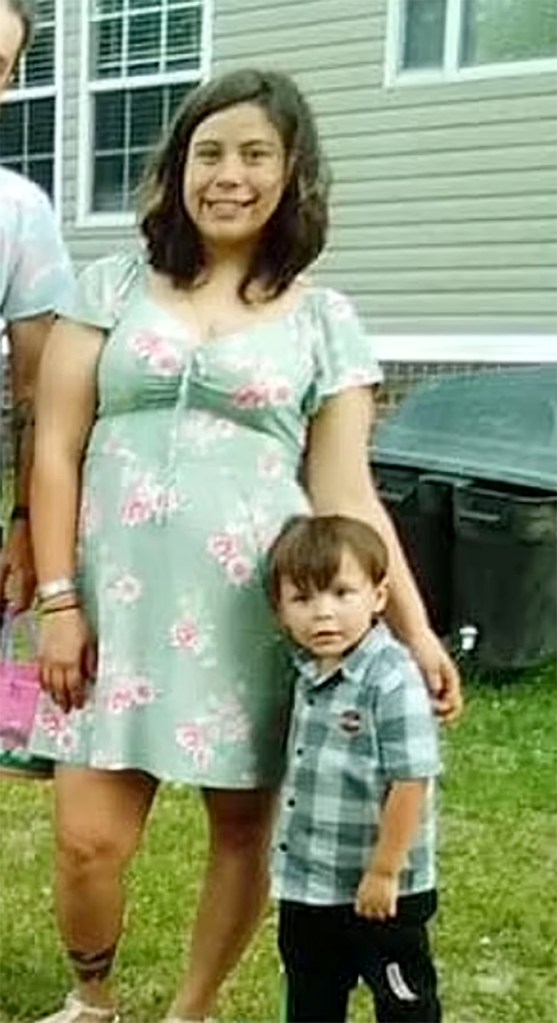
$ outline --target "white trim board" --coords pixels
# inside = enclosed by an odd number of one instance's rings
[[[557,335],[462,335],[426,335],[376,334],[369,337],[380,362],[435,363],[460,363],[513,364],[557,363]]]
[[[498,337],[478,335],[370,335],[370,342],[380,362],[435,363],[532,364],[557,364],[557,335],[511,335]],[[2,335],[2,324],[0,321],[0,352],[7,352],[6,339]]]

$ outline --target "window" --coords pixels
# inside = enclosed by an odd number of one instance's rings
[[[0,122],[0,160],[2,164],[26,175],[33,179],[53,198],[55,188],[56,54],[55,9],[57,0],[36,0],[37,24],[35,37],[31,49],[21,59],[13,86],[4,100]]]
[[[87,27],[87,109],[89,152],[82,154],[85,164],[83,178],[82,211],[85,215],[102,214],[111,218],[131,211],[146,159],[186,91],[198,83],[204,73],[205,32],[203,0],[88,0],[89,22]]]
[[[463,77],[476,77],[498,74],[513,74],[557,68],[557,16],[555,0],[394,0],[389,9],[390,19],[388,38],[387,77],[391,81],[419,81]]]

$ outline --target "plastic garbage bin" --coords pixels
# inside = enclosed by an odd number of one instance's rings
[[[412,543],[420,556],[409,556],[429,604],[428,585],[432,587],[438,603],[437,627],[456,634],[466,625],[478,627],[477,659],[480,667],[513,669],[531,666],[556,653],[557,475],[557,364],[486,370],[435,378],[416,388],[394,413],[378,427],[371,458],[381,487],[382,466],[389,466],[389,472],[412,473],[415,505],[389,501],[387,485],[385,496],[409,552]],[[442,476],[445,496],[436,491],[433,481]],[[451,566],[442,571],[442,563],[447,557]],[[427,480],[428,485],[420,496],[420,486]],[[447,502],[453,510],[447,515]]]
[[[494,489],[481,486],[468,486],[454,491],[453,605],[452,618],[454,628],[471,622],[478,628],[478,653],[481,666],[492,669],[523,669],[557,654],[557,495],[543,492],[536,493],[510,489]]]
[[[451,622],[452,562],[453,528],[452,507],[452,482],[441,477],[422,475],[417,471],[380,464],[374,464],[373,472],[380,496],[391,514],[407,557],[425,602],[435,630],[441,635],[448,634]]]

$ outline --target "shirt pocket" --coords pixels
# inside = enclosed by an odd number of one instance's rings
[[[371,709],[357,701],[335,702],[330,718],[327,742],[327,769],[339,776],[345,796],[350,799],[359,798],[366,800],[371,777],[379,764],[379,749]]]

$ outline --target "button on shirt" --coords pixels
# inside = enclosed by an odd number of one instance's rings
[[[273,858],[273,894],[280,899],[315,904],[352,903],[378,837],[381,809],[394,780],[428,779],[420,828],[400,877],[400,895],[429,890],[435,886],[434,778],[440,773],[437,728],[426,685],[408,650],[394,638],[386,624],[376,625],[333,673],[320,677],[315,660],[304,654],[294,655],[298,674],[289,742],[288,768],[281,796],[281,808],[275,835]]]

